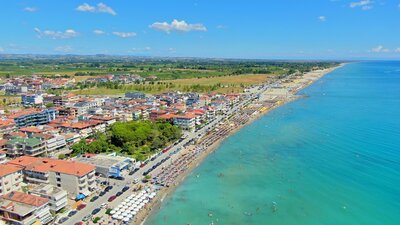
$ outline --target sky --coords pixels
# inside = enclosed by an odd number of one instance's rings
[[[98,0],[3,0],[0,9],[0,54],[81,54],[86,55],[97,54],[178,57],[245,58],[258,59],[400,59],[400,0]]]

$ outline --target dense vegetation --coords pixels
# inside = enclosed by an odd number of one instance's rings
[[[169,123],[161,121],[156,122],[146,121],[133,121],[129,122],[118,122],[112,125],[110,129],[105,133],[99,133],[95,134],[92,141],[90,142],[83,140],[72,146],[73,151],[73,155],[85,153],[104,153],[117,152],[121,154],[130,156],[138,160],[143,160],[154,153],[158,150],[163,148],[180,138],[182,134],[181,129]]]

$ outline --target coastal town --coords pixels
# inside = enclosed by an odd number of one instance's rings
[[[303,73],[298,72],[255,85],[248,86],[242,93],[226,93],[210,92],[204,93],[175,91],[156,94],[147,94],[143,92],[128,92],[120,96],[97,95],[93,96],[80,95],[72,93],[52,94],[49,90],[75,86],[76,82],[71,79],[57,77],[27,76],[13,77],[3,80],[0,89],[7,95],[20,100],[8,103],[8,107],[0,110],[0,213],[2,221],[13,224],[141,224],[149,214],[178,183],[225,138],[245,125],[274,108],[299,97],[296,93],[334,68],[316,68],[312,71]],[[125,143],[120,147],[116,144],[99,147],[105,133],[112,137],[107,141],[115,144],[118,136],[116,127],[133,126],[140,123],[149,124],[157,124],[163,129],[167,124],[172,131],[166,135],[171,139],[155,144],[156,140],[151,138],[151,149],[146,151],[136,146],[126,146],[133,142]],[[118,75],[108,75],[86,79],[85,84],[115,81],[125,84],[154,80],[157,76],[143,77],[134,74]],[[167,138],[160,135],[157,140]]]

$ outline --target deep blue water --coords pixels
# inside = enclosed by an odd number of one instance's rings
[[[165,199],[161,209],[147,221],[146,225],[183,224],[199,225],[211,223],[233,225],[258,225],[262,224],[279,225],[400,225],[400,62],[363,62],[350,64],[329,74],[302,91],[307,97],[278,108],[230,137],[193,172],[175,192],[172,196]]]

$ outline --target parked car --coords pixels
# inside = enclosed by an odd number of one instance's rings
[[[135,184],[139,183],[139,179],[135,178],[133,181],[134,185]]]
[[[81,221],[74,224],[75,225],[81,225],[85,224]]]
[[[94,215],[95,215],[101,211],[101,209],[99,208],[97,208],[93,210],[91,214]]]
[[[115,178],[115,179],[120,180],[125,180],[125,178],[120,176],[116,177]]]
[[[68,214],[69,217],[71,217],[75,215],[78,211],[74,210],[72,212],[71,210]]]
[[[127,192],[125,191],[129,190],[129,186],[125,186],[122,190],[122,192]]]
[[[100,208],[105,208],[109,205],[106,203],[102,203],[100,206]]]
[[[116,193],[116,196],[119,196],[123,194],[124,193],[120,191]]]
[[[84,217],[83,218],[82,220],[84,221],[87,221],[91,219],[92,215],[87,215]]]
[[[111,202],[117,198],[118,197],[114,195],[114,196],[109,197],[108,202]]]
[[[92,202],[96,201],[99,197],[100,196],[95,196],[91,198],[90,201],[91,202]]]
[[[132,170],[129,172],[129,175],[133,175],[135,172],[136,171]]]
[[[77,206],[77,210],[81,210],[86,207],[86,204],[81,204]]]
[[[110,185],[108,186],[103,190],[107,192],[109,191],[114,187]]]
[[[99,193],[99,196],[103,196],[107,193],[104,191],[103,191]]]
[[[64,217],[60,219],[59,219],[58,223],[60,224],[66,222],[68,219],[68,217]]]

